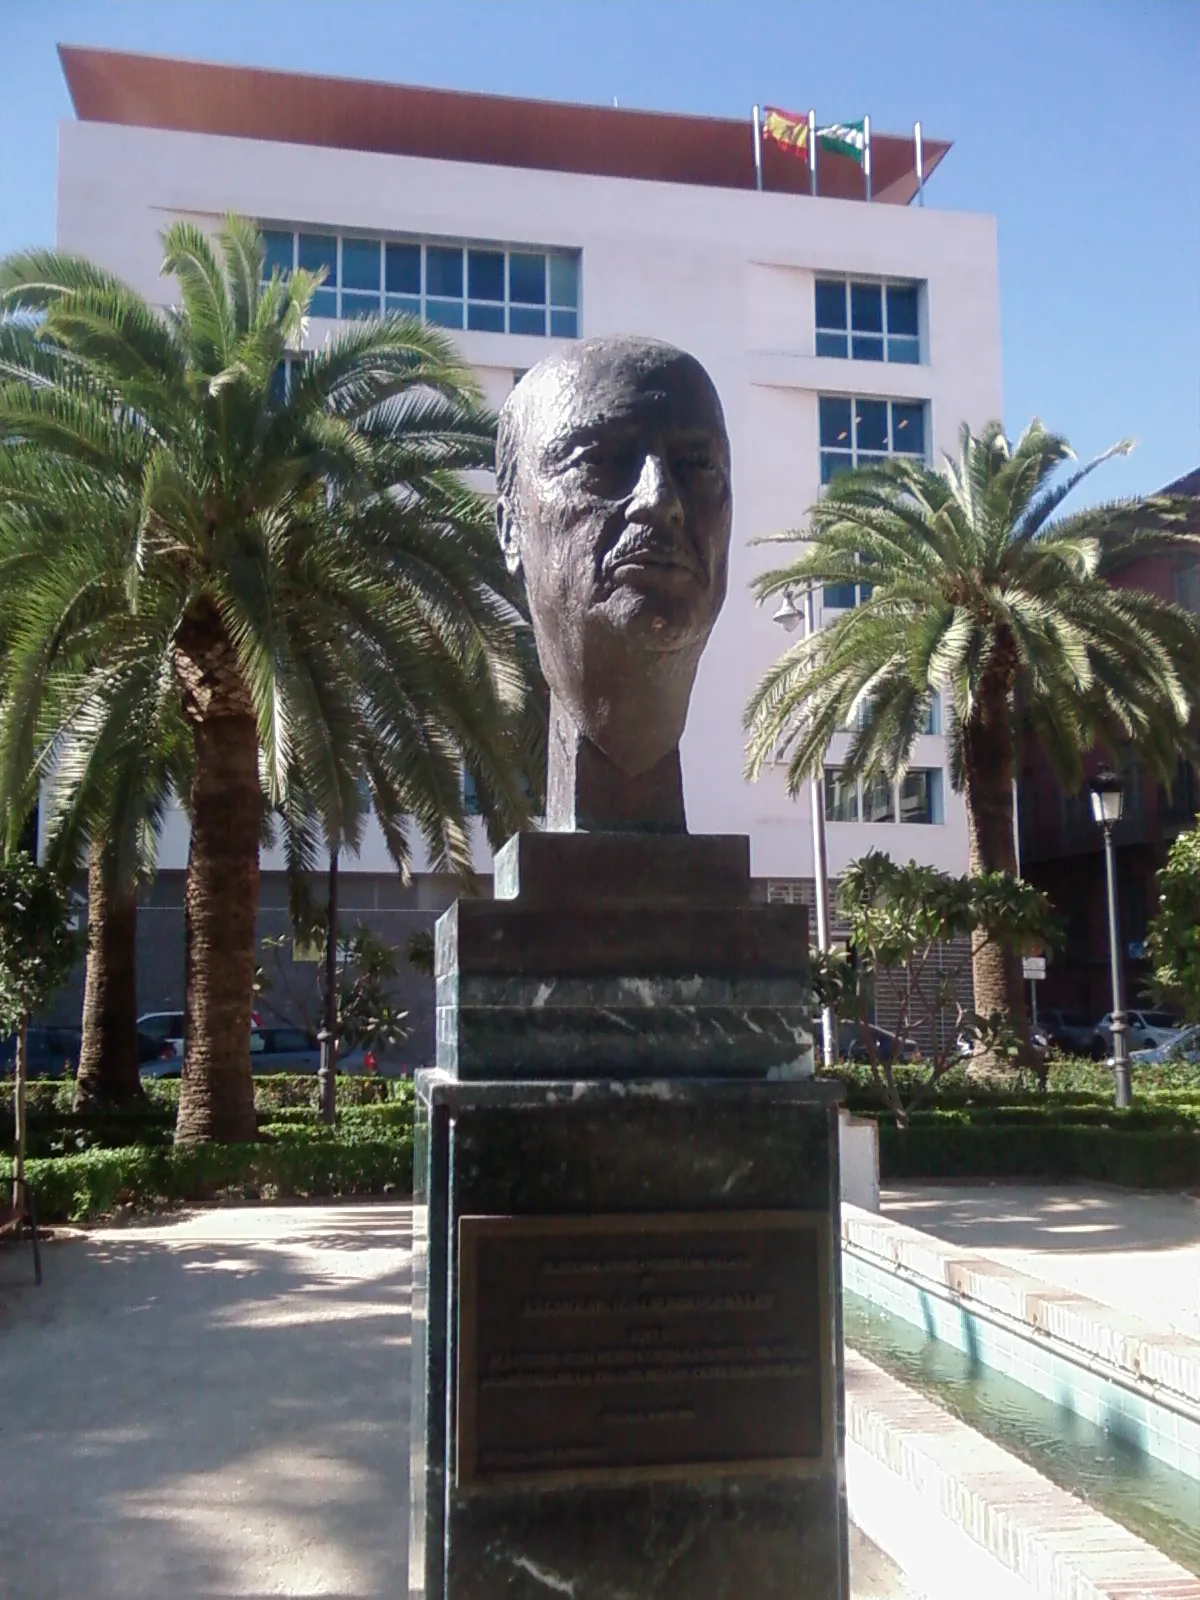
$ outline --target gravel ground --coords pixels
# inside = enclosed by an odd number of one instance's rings
[[[410,1209],[390,1203],[202,1210],[159,1225],[100,1229],[45,1248],[45,1287],[33,1289],[28,1251],[0,1250],[0,1454],[0,1600],[263,1600],[269,1596],[396,1600],[406,1560]],[[880,1552],[856,1535],[852,1560],[855,1600],[910,1600],[898,1572]]]

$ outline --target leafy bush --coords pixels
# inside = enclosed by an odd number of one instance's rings
[[[52,1159],[31,1160],[27,1165],[41,1220],[89,1221],[125,1205],[142,1209],[193,1201],[331,1197],[351,1194],[410,1193],[412,1182],[412,1128],[383,1125],[376,1129],[368,1121],[332,1133],[293,1124],[266,1126],[260,1143],[235,1145],[208,1143],[183,1146],[96,1148]],[[8,1163],[0,1159],[0,1180],[5,1176]]]
[[[903,1129],[881,1122],[879,1127],[881,1172],[885,1180],[977,1178],[1104,1182],[1139,1189],[1193,1189],[1200,1185],[1200,1124],[1171,1129],[1055,1122],[1017,1127],[999,1119],[990,1121],[950,1120],[933,1111]]]

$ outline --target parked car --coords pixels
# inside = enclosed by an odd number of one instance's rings
[[[45,1078],[74,1077],[77,1072],[82,1035],[79,1029],[30,1025],[27,1031],[27,1070],[30,1078]],[[15,1071],[16,1033],[0,1042],[0,1077],[12,1077]]]
[[[1153,1047],[1134,1051],[1131,1056],[1132,1063],[1142,1065],[1159,1064],[1176,1061],[1200,1066],[1200,1024],[1180,1029],[1170,1041]]]
[[[138,1020],[138,1032],[150,1038],[157,1038],[167,1045],[173,1045],[176,1056],[181,1056],[184,1051],[184,1036],[188,1030],[183,1011],[143,1011]],[[251,1027],[262,1027],[262,1020],[257,1011],[250,1011]]]
[[[870,1034],[880,1061],[912,1062],[919,1057],[919,1047],[916,1041],[909,1038],[898,1039],[895,1034],[874,1024],[861,1025],[853,1021],[841,1020],[838,1024],[838,1054],[841,1059],[853,1062],[868,1062],[871,1058],[871,1050],[863,1033],[864,1027]]]
[[[185,1028],[185,1018],[183,1012],[173,1012],[163,1011],[146,1013],[136,1019],[139,1033],[173,1047],[175,1054],[182,1058],[184,1048]]]
[[[320,1044],[316,1036],[302,1029],[283,1026],[256,1027],[250,1033],[251,1071],[256,1074],[291,1073],[316,1073],[320,1064]],[[337,1070],[348,1073],[370,1073],[376,1070],[378,1063],[375,1052],[359,1047],[339,1057]],[[181,1075],[183,1061],[181,1052],[145,1062],[141,1069],[142,1076],[148,1078],[175,1078]]]
[[[1126,1013],[1127,1023],[1127,1038],[1130,1051],[1152,1048],[1171,1043],[1183,1029],[1179,1018],[1165,1011],[1146,1011],[1129,1009]],[[1096,1025],[1092,1043],[1092,1054],[1098,1060],[1112,1055],[1112,1013],[1107,1013]]]
[[[1039,1023],[1052,1045],[1064,1053],[1087,1056],[1090,1052],[1097,1027],[1083,1011],[1052,1008],[1039,1013]]]

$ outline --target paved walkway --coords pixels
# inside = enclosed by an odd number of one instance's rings
[[[1139,1193],[1079,1185],[978,1184],[974,1185],[902,1185],[883,1190],[880,1209],[891,1218],[1138,1317],[1155,1328],[1200,1339],[1200,1200],[1186,1195]]]
[[[45,1288],[28,1288],[29,1252],[0,1251],[0,1600],[265,1600],[269,1596],[395,1600],[406,1561],[410,1209],[389,1203],[346,1206],[210,1209],[158,1226],[102,1230],[45,1249]],[[854,1551],[855,1600],[907,1600],[908,1592],[891,1562],[857,1536]]]

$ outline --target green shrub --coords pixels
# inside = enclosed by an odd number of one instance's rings
[[[29,1161],[27,1170],[42,1221],[89,1221],[107,1214],[122,1205],[145,1209],[191,1201],[328,1197],[354,1194],[411,1193],[412,1176],[412,1128],[362,1125],[330,1132],[289,1124],[264,1127],[262,1140],[256,1144],[94,1148],[72,1155]],[[0,1183],[8,1176],[9,1162],[0,1159]]]
[[[1167,1129],[1046,1123],[1015,1128],[1000,1121],[915,1120],[906,1131],[880,1121],[880,1169],[884,1180],[978,1178],[1105,1182],[1137,1189],[1193,1189],[1200,1185],[1200,1127]]]

